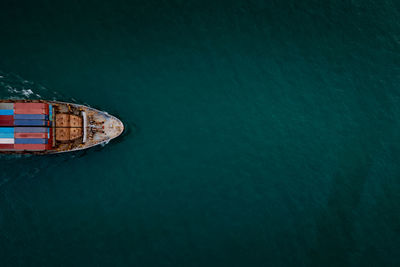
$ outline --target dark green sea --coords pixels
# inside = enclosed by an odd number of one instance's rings
[[[123,136],[105,145],[82,152],[48,156],[0,156],[0,266],[349,266],[400,266],[400,2],[395,0],[299,1],[290,0],[196,1],[192,0],[36,1],[0,0],[0,98],[61,100],[84,104],[106,111],[120,118],[127,128]]]

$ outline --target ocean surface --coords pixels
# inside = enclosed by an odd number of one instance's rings
[[[279,0],[213,1],[175,0],[53,1],[47,0],[25,1],[1,0],[0,5],[0,99],[45,99],[76,102],[106,111],[120,118],[127,128],[123,136],[105,145],[82,152],[48,156],[0,156],[0,266],[400,266],[400,2],[393,0],[303,1]]]

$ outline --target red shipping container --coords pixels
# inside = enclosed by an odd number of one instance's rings
[[[14,148],[14,144],[0,144],[0,149],[13,149]]]
[[[46,150],[46,144],[14,144],[14,148],[20,150]]]
[[[14,124],[14,121],[13,120],[9,121],[4,121],[0,120],[0,126],[12,126],[13,128]]]
[[[53,129],[50,128],[50,129],[49,133],[50,132],[48,141],[48,145],[51,147],[47,149],[51,149],[53,146]]]
[[[13,115],[0,115],[0,121],[13,121],[14,119]]]
[[[48,134],[46,133],[15,133],[14,136],[16,138],[40,138],[45,139],[45,138],[47,139],[48,138]]]
[[[42,103],[15,103],[14,105],[14,109],[44,109],[48,108],[48,104]]]
[[[14,112],[14,114],[43,114],[48,115],[48,108],[47,110],[45,109],[15,109]]]
[[[17,114],[44,114],[48,115],[49,113],[49,107],[47,104],[37,103],[29,103],[23,104],[25,103],[19,103],[19,105],[16,105],[14,108],[14,113]],[[31,113],[37,110],[44,110],[45,113]],[[28,112],[26,113],[22,113],[23,111]],[[22,104],[24,105],[21,105]]]

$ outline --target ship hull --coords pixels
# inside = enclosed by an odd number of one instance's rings
[[[119,119],[105,112],[83,105],[72,103],[56,101],[34,100],[0,100],[0,153],[5,154],[32,154],[37,155],[56,154],[84,150],[99,145],[105,144],[117,137],[124,131],[124,125]],[[47,135],[45,139],[25,138],[23,137],[38,137],[42,134],[34,132],[41,131],[46,131]],[[8,132],[3,134],[3,136],[13,138],[1,138],[2,132]],[[28,131],[27,135],[19,132],[23,132]],[[44,145],[37,144],[43,141]]]

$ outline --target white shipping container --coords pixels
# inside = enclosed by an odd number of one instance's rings
[[[14,144],[14,140],[16,139],[12,138],[0,138],[0,144]]]

